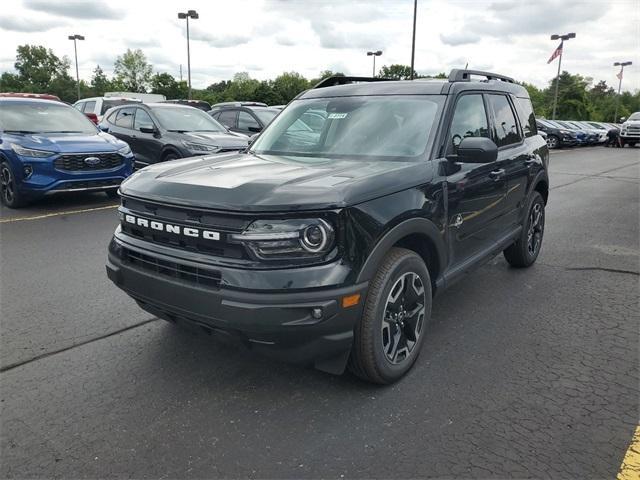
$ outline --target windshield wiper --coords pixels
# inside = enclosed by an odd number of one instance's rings
[[[172,129],[168,129],[166,130],[170,132],[181,133],[185,133],[189,131],[190,130],[184,130]]]
[[[42,132],[26,130],[3,130],[4,133],[12,133],[25,134],[29,134],[42,133]]]
[[[62,130],[64,131],[48,131],[45,133],[85,133],[81,131]]]

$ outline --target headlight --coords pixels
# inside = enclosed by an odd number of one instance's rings
[[[231,239],[245,244],[257,258],[264,260],[309,259],[317,259],[330,252],[334,246],[335,232],[333,228],[327,221],[320,219],[289,219],[287,220],[259,220],[252,223],[243,233],[231,235]]]
[[[183,145],[189,150],[193,152],[214,152],[219,148],[216,146],[214,146],[202,144],[183,141]]]
[[[565,130],[560,130],[560,133],[563,134],[569,134],[572,132]]]
[[[51,156],[55,154],[55,152],[31,149],[23,147],[17,144],[11,144],[12,150],[18,155],[27,157],[38,158],[43,158]]]
[[[130,155],[132,152],[129,146],[130,145],[126,145],[121,148],[118,151],[119,154],[125,156]]]

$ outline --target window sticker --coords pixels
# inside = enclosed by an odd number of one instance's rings
[[[343,119],[347,117],[349,115],[346,113],[330,113],[328,116],[329,119]]]

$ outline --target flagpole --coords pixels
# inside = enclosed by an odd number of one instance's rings
[[[632,65],[631,61],[626,62],[615,62],[613,66],[620,66],[621,68],[618,74],[619,82],[618,94],[616,100],[615,114],[614,119],[614,123],[618,123],[618,109],[620,100],[621,92],[621,84],[623,76],[623,71],[625,66]]]
[[[552,118],[552,120],[555,120],[556,116],[557,102],[558,98],[559,86],[559,80],[561,69],[561,64],[563,52],[563,44],[564,40],[562,40],[560,46],[559,45],[560,52],[558,65],[558,69],[556,79],[555,91]]]

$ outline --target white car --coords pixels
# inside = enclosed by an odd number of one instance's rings
[[[620,135],[623,145],[627,144],[633,147],[636,143],[640,142],[640,112],[635,112],[627,119],[622,123]]]
[[[96,124],[103,120],[102,119],[105,112],[111,108],[119,105],[133,103],[142,103],[142,100],[128,97],[91,97],[82,99],[74,103],[73,107],[86,114],[94,114],[96,117]]]

